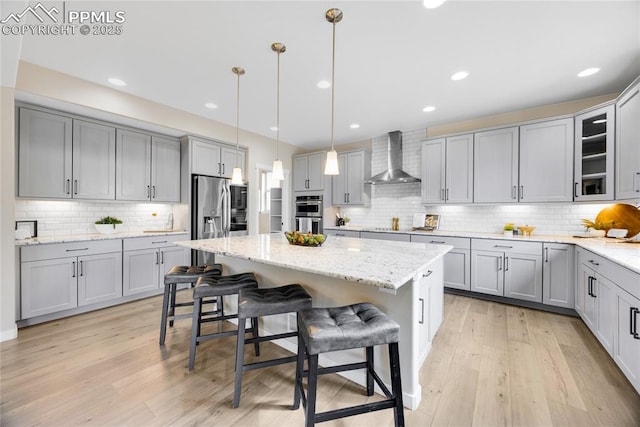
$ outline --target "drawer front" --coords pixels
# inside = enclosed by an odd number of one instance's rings
[[[359,231],[349,230],[343,230],[325,229],[325,234],[329,235],[345,237],[351,237],[358,238],[360,237],[360,233]]]
[[[67,243],[45,244],[34,246],[25,246],[21,248],[21,261],[24,262],[58,258],[98,254],[102,253],[121,252],[122,248],[122,239],[106,239],[108,240],[87,241],[71,242]]]
[[[395,241],[399,241],[410,242],[410,234],[397,233],[373,232],[364,231],[359,234],[361,238],[369,239],[373,239]]]
[[[471,247],[471,238],[453,237],[448,237],[433,235],[421,235],[411,234],[411,242],[421,243],[438,244],[442,244],[451,245],[458,249],[465,249],[469,250]]]
[[[190,239],[186,233],[185,234],[175,235],[167,235],[144,237],[123,239],[123,250],[127,251],[130,250],[136,250],[152,248],[173,246],[175,242],[190,240]]]
[[[542,255],[542,242],[526,242],[507,240],[479,239],[471,239],[471,248],[474,250],[497,251],[526,254],[535,255]]]

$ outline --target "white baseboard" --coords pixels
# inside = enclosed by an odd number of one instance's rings
[[[0,342],[8,341],[14,339],[16,339],[18,335],[18,330],[17,325],[14,325],[12,329],[7,330],[3,331],[0,331]]]

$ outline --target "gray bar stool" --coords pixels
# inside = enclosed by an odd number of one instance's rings
[[[248,364],[244,364],[244,345],[254,343],[255,356],[260,356],[259,343],[261,342],[299,336],[297,331],[263,336],[259,336],[257,318],[265,316],[296,312],[303,309],[311,308],[312,302],[311,296],[299,284],[293,284],[272,288],[248,288],[240,290],[238,298],[238,328],[235,371],[235,384],[233,402],[234,409],[239,406],[241,392],[243,372],[297,361],[295,356],[283,357]],[[245,329],[246,319],[252,319],[253,338],[245,338]]]
[[[305,425],[309,427],[321,422],[386,409],[394,409],[395,426],[404,426],[404,421],[400,367],[398,347],[399,325],[371,303],[360,303],[342,307],[328,308],[311,308],[298,312],[298,322],[299,336],[293,409],[298,409],[301,399],[305,410]],[[386,396],[385,400],[319,413],[316,413],[316,399],[318,375],[345,371],[365,368],[367,372],[367,395],[371,396],[374,392],[374,380]],[[324,368],[318,368],[318,355],[321,353],[366,347],[366,361]],[[388,344],[392,390],[391,393],[374,370],[373,346]],[[307,359],[308,367],[307,392],[305,396],[302,380],[305,354]]]
[[[221,264],[211,264],[202,266],[175,266],[170,269],[164,277],[164,291],[161,320],[159,345],[164,345],[166,336],[167,321],[169,321],[169,327],[173,327],[174,320],[192,317],[192,313],[188,313],[176,315],[175,312],[176,307],[180,307],[193,306],[193,301],[176,303],[177,284],[189,284],[193,287],[199,277],[206,275],[221,276],[223,268]]]
[[[254,273],[241,273],[224,276],[218,276],[204,275],[198,278],[193,293],[194,306],[193,311],[192,332],[190,344],[189,362],[188,366],[191,371],[195,363],[196,347],[200,342],[212,339],[230,336],[238,334],[238,330],[226,331],[202,335],[201,330],[202,323],[227,320],[237,318],[238,314],[225,315],[223,310],[213,313],[203,313],[202,308],[204,298],[216,297],[221,301],[223,296],[238,294],[240,290],[250,288],[257,288],[258,283]],[[258,320],[252,318],[252,330],[257,330],[257,326],[253,326]]]

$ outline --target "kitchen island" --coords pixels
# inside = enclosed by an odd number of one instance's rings
[[[443,257],[453,246],[399,242],[375,241],[331,236],[321,247],[307,247],[290,245],[283,235],[259,235],[176,242],[179,245],[216,254],[216,261],[225,265],[225,274],[254,271],[261,287],[271,287],[293,283],[301,284],[313,296],[313,305],[317,307],[330,307],[370,301],[400,324],[400,351],[404,405],[412,410],[418,407],[422,394],[419,382],[419,370],[431,348],[431,342],[442,321],[443,311]],[[320,357],[320,365],[329,366],[362,360],[365,351],[360,349],[326,354]],[[267,331],[277,333],[296,329],[295,315],[280,315],[263,319],[262,327]],[[383,380],[389,384],[388,360],[385,348],[375,348],[376,368],[383,373]],[[344,372],[344,376],[360,384],[365,384],[364,372],[359,371]],[[294,340],[280,340],[278,344],[294,353],[297,349]],[[225,304],[235,309],[233,299]]]

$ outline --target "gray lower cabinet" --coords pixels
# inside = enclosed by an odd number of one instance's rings
[[[392,241],[397,241],[410,242],[410,234],[393,232],[380,232],[360,231],[360,238],[371,239],[385,240]]]
[[[445,287],[466,290],[470,290],[471,286],[471,282],[470,278],[471,274],[470,247],[470,238],[448,237],[420,235],[411,235],[411,242],[434,244],[444,244],[454,246],[454,249],[444,255],[444,278],[443,282]]]
[[[178,236],[165,236],[123,239],[123,295],[125,296],[162,289],[164,281],[164,276],[169,269],[175,265],[189,265],[189,249],[173,245],[175,241],[187,239],[185,235]]]
[[[535,242],[521,242],[485,239],[471,239],[471,291],[542,303],[542,244]]]
[[[575,260],[574,262],[575,246],[569,244],[543,243],[543,303],[549,305],[574,309],[575,288],[574,284]]]
[[[122,263],[121,240],[111,240],[54,244],[48,245],[26,246],[21,248],[21,319],[31,318],[94,303],[115,299],[122,296]]]

